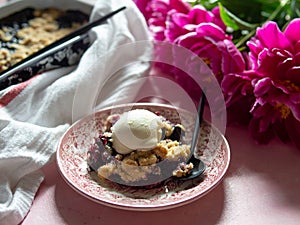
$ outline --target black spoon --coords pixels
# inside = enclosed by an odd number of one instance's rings
[[[204,172],[206,168],[205,163],[201,160],[195,157],[194,154],[198,139],[199,131],[202,122],[203,116],[204,107],[205,103],[205,96],[203,91],[199,102],[196,120],[194,130],[192,139],[191,144],[191,157],[187,163],[187,164],[192,163],[193,163],[194,167],[193,168],[189,174],[183,177],[179,178],[181,180],[187,180],[192,179],[199,176],[204,173]]]

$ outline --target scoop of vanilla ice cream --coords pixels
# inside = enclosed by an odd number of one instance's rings
[[[150,149],[154,148],[161,139],[162,135],[162,131],[163,123],[160,117],[155,114],[154,113],[144,109],[136,109],[124,113],[121,115],[119,120],[113,125],[111,129],[112,133],[112,140],[113,146],[116,151],[121,154],[127,154],[135,150],[144,149]]]

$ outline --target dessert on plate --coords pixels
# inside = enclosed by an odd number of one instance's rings
[[[90,169],[96,172],[101,179],[108,179],[121,184],[139,186],[146,184],[155,183],[170,177],[178,177],[187,176],[193,167],[192,163],[186,163],[190,155],[190,145],[184,143],[184,133],[185,129],[182,124],[175,124],[170,121],[158,113],[154,113],[145,109],[135,109],[121,114],[112,114],[106,120],[106,126],[104,130],[92,145],[87,154],[87,159]]]

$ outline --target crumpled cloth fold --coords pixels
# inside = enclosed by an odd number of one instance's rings
[[[151,45],[137,44],[141,41],[150,42],[147,27],[143,17],[131,0],[98,0],[93,9],[91,16],[92,21],[122,6],[127,6],[125,10],[115,15],[106,22],[90,31],[90,37],[94,40],[81,59],[78,66],[60,68],[42,73],[25,82],[10,87],[0,92],[0,220],[2,225],[10,225],[19,224],[29,211],[36,193],[44,178],[41,168],[54,159],[57,145],[61,136],[72,123],[97,109],[116,104],[130,102],[141,86],[143,77],[147,75],[149,67],[149,57],[151,57]]]

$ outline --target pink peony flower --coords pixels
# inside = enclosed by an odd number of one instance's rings
[[[300,19],[295,19],[289,23],[284,32],[280,31],[275,22],[268,22],[262,27],[257,29],[256,36],[249,41],[248,44],[250,50],[249,54],[250,66],[247,71],[241,73],[231,74],[225,77],[222,83],[222,87],[226,95],[228,106],[235,106],[234,102],[239,98],[247,97],[249,99],[253,99],[252,107],[249,112],[252,114],[249,127],[254,138],[260,143],[268,143],[273,136],[277,136],[284,141],[292,140],[300,148],[300,142],[299,138],[295,138],[295,134],[300,134],[300,74],[300,34],[298,31],[300,28]]]
[[[201,23],[196,26],[194,31],[185,34],[180,36],[175,39],[174,43],[187,49],[188,49],[197,55],[209,66],[219,82],[221,82],[225,74],[232,73],[236,73],[244,71],[245,67],[245,63],[242,55],[235,46],[232,41],[230,36],[226,34],[224,30],[215,24],[210,22],[208,23]],[[196,102],[199,97],[201,91],[193,81],[193,79],[186,74],[180,71],[176,71],[174,74],[175,79],[189,94]],[[174,52],[174,56],[175,64],[180,63],[177,61],[184,61],[181,56]]]
[[[225,31],[215,24],[211,23],[200,23],[196,28],[194,32],[191,32],[181,36],[176,39],[175,43],[186,48],[190,50],[196,54],[205,61],[206,61],[219,81],[221,82],[224,74],[242,72],[245,68],[245,63],[243,59],[242,55],[235,46],[231,40],[231,37],[225,33]]]
[[[150,18],[152,12],[149,8],[148,6],[149,2],[149,0],[133,0],[133,1],[144,16],[146,20],[149,18]]]
[[[245,64],[241,54],[232,42],[232,37],[226,34],[226,27],[222,21],[220,15],[219,8],[217,7],[210,11],[201,6],[191,7],[180,0],[152,0],[146,5],[148,14],[145,16],[148,22],[149,28],[153,35],[155,41],[166,41],[186,48],[196,54],[207,63],[220,82],[223,78],[224,74],[242,72],[245,68]],[[192,78],[185,73],[172,66],[161,63],[155,63],[156,66],[160,68],[162,72],[166,72],[174,78],[190,95],[193,99],[198,100],[201,90]],[[162,58],[169,58],[174,56],[174,65],[178,64],[178,60],[183,60],[174,51],[170,53],[169,49],[162,48],[161,45],[154,50],[158,60]]]
[[[198,5],[194,7],[187,13],[181,13],[176,10],[169,11],[168,16],[166,22],[166,27],[165,36],[168,41],[173,42],[180,36],[184,35],[190,32],[194,32],[199,24],[204,23],[212,23],[218,25],[221,29],[225,31],[226,27],[222,20],[221,20],[219,11],[219,7],[215,7],[212,11],[208,11],[203,7]]]
[[[219,7],[209,11],[199,5],[192,7],[181,0],[134,0],[144,14],[155,41],[165,41],[188,49],[203,59],[212,70],[220,83],[226,100],[229,121],[236,121],[248,125],[252,136],[258,143],[268,143],[275,135],[285,142],[292,141],[300,148],[300,47],[300,18],[295,19],[290,22],[284,31],[280,30],[275,22],[270,21],[256,31],[256,35],[247,44],[249,48],[248,52],[241,53],[234,44],[231,36],[226,33],[226,27],[220,17]],[[155,51],[158,61],[155,65],[181,85],[196,102],[202,90],[188,74],[190,69],[194,71],[197,67],[184,58],[178,53],[169,47],[165,48],[163,44],[159,44]],[[167,65],[160,63],[160,59],[167,59],[175,65]],[[182,71],[175,67],[186,63],[187,71]]]
[[[184,2],[180,0],[134,0],[136,4],[144,15],[149,27],[149,29],[153,36],[155,40],[157,40],[161,41],[165,40],[165,34],[164,34],[166,27],[166,22],[169,11],[174,10],[178,12],[186,14],[190,11],[191,7],[189,4]]]

